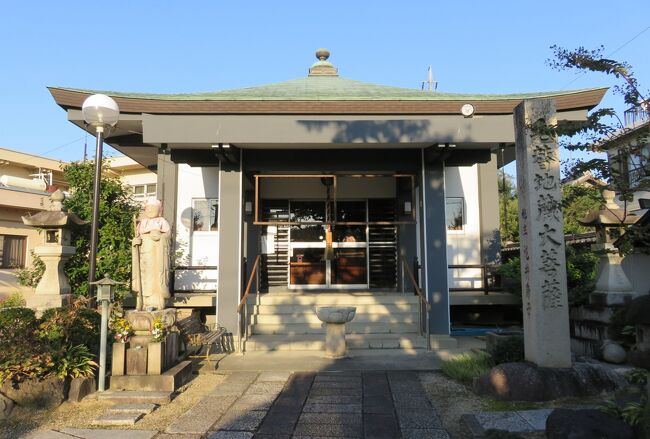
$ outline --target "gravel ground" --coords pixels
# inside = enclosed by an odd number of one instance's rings
[[[420,374],[420,379],[432,404],[438,411],[444,426],[453,439],[470,439],[471,435],[459,421],[462,414],[472,414],[482,411],[507,411],[565,407],[571,408],[597,407],[615,396],[605,394],[591,397],[569,398],[560,400],[541,402],[509,402],[495,401],[477,396],[466,386],[451,379],[440,372],[426,372]],[[527,439],[544,439],[546,434],[542,433],[521,433],[521,436]]]
[[[465,431],[460,422],[461,415],[475,413],[481,411],[483,406],[480,398],[475,395],[465,386],[450,379],[441,373],[436,372],[420,373],[420,379],[432,404],[438,411],[444,426],[453,439],[460,439],[471,438],[471,436]]]
[[[17,439],[23,437],[33,430],[38,428],[61,429],[67,427],[85,428],[92,427],[92,421],[98,416],[104,413],[113,403],[108,401],[98,400],[90,396],[77,405],[67,402],[52,410],[41,410],[16,408],[10,420],[0,421],[0,438]],[[180,394],[169,404],[162,406],[135,424],[131,429],[146,429],[164,431],[166,427],[197,403],[218,384],[224,379],[225,375],[195,375],[190,382],[180,389]]]

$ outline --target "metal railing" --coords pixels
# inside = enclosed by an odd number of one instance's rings
[[[427,350],[431,349],[430,331],[429,322],[429,311],[432,309],[430,304],[419,287],[419,283],[413,273],[404,259],[401,259],[403,272],[407,274],[407,276],[413,285],[415,292],[419,299],[419,322],[418,324],[420,335],[423,335],[423,328],[426,335]],[[413,266],[418,266],[417,258]],[[423,326],[423,320],[424,322],[424,329]]]
[[[254,264],[248,279],[245,291],[237,307],[237,311],[239,318],[239,352],[243,354],[243,346],[249,335],[248,332],[249,325],[248,324],[248,310],[247,301],[250,294],[254,278],[256,281],[256,286],[255,290],[257,295],[259,295],[259,273],[258,269],[260,263],[261,255],[258,255],[255,260]],[[245,261],[243,264],[245,274]],[[243,319],[242,316],[242,310],[243,312]]]
[[[646,103],[624,111],[624,123],[626,128],[632,128],[648,120],[650,117],[648,109],[650,107],[648,103]]]
[[[464,291],[480,291],[487,295],[488,295],[490,291],[495,292],[503,291],[501,284],[501,278],[497,271],[500,265],[488,264],[463,264],[459,265],[448,265],[448,270],[461,269],[481,269],[481,275],[482,287],[450,287],[449,292]],[[452,281],[455,280],[453,275],[451,275]]]

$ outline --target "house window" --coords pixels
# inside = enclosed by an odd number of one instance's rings
[[[218,200],[215,198],[199,198],[192,200],[191,246],[190,244],[191,262],[191,266],[216,266],[218,262]]]
[[[0,268],[25,268],[26,244],[26,237],[13,235],[0,235]]]
[[[153,184],[149,184],[135,185],[131,186],[132,190],[133,200],[144,203],[149,197],[156,197],[157,186],[154,182]]]
[[[447,230],[458,231],[463,230],[464,220],[464,199],[461,197],[451,197],[446,199],[446,220]]]

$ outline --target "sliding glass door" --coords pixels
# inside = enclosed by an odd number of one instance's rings
[[[319,289],[332,288],[341,289],[368,288],[368,274],[367,205],[366,201],[337,201],[335,213],[332,203],[321,201],[310,201],[290,200],[289,206],[291,224],[289,234],[289,287],[300,289]],[[328,223],[337,221],[337,225],[331,226],[331,237],[328,244]]]

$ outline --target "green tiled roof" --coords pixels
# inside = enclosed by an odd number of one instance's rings
[[[428,92],[412,89],[381,85],[358,81],[336,76],[311,76],[293,80],[254,87],[201,93],[173,94],[130,93],[94,90],[85,90],[69,88],[55,87],[64,90],[87,93],[103,93],[113,97],[141,99],[199,101],[303,101],[318,100],[329,101],[352,100],[395,100],[428,101],[464,100],[481,101],[515,99],[519,100],[529,98],[568,95],[595,89],[588,89],[565,91],[506,94],[466,94],[435,92]]]

